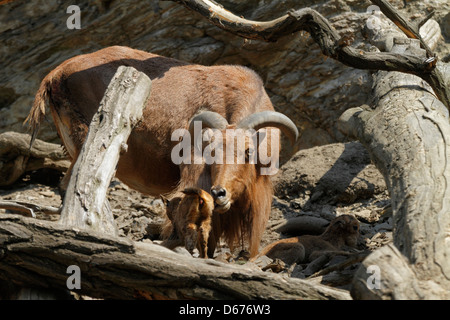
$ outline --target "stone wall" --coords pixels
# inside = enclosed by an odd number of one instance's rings
[[[335,128],[335,121],[344,110],[365,103],[369,97],[372,79],[369,71],[352,69],[330,59],[326,59],[307,33],[286,37],[275,43],[267,43],[260,41],[247,41],[227,33],[212,25],[201,16],[171,1],[101,0],[60,1],[52,0],[13,0],[0,3],[0,132],[12,130],[22,132],[27,129],[21,125],[31,106],[41,79],[61,62],[73,56],[94,51],[110,45],[123,45],[201,64],[236,64],[245,65],[257,71],[263,79],[267,90],[277,110],[286,114],[294,120],[302,133],[300,147],[304,148],[346,140]],[[292,0],[229,0],[219,2],[226,8],[249,19],[258,20],[267,20],[279,17],[289,10],[310,6],[326,16],[341,34],[353,33],[355,38],[354,46],[363,50],[369,50],[369,45],[364,41],[361,30],[368,16],[366,12],[371,3],[363,0],[296,1]],[[424,16],[432,8],[438,10],[434,18],[441,24],[446,42],[442,41],[439,54],[443,56],[449,52],[450,29],[449,4],[447,0],[407,1],[406,7],[402,11],[416,19]],[[68,30],[66,22],[70,14],[66,13],[67,6],[77,4],[81,10],[81,30]],[[54,142],[58,139],[50,115],[38,136],[42,139]],[[404,5],[403,1],[389,1],[401,9]]]

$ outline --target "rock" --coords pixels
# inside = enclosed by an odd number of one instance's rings
[[[357,141],[343,144],[333,144],[321,146],[299,151],[286,163],[281,167],[278,174],[274,179],[274,183],[277,197],[284,200],[295,199],[302,195],[311,194],[307,202],[302,205],[302,209],[306,210],[311,203],[333,204],[340,203],[351,204],[357,199],[366,199],[386,191],[384,179],[376,167],[372,164],[367,150]],[[334,215],[334,211],[330,213],[324,212],[324,216]]]
[[[278,259],[274,259],[274,260],[265,266],[260,269],[263,271],[268,271],[270,270],[271,272],[278,273],[283,271],[286,269],[286,265],[282,260]]]
[[[291,274],[291,277],[300,278],[302,279],[306,277],[304,273],[301,271],[304,271],[303,267],[300,265],[295,265],[295,266]]]
[[[386,222],[380,223],[376,225],[374,229],[378,232],[379,231],[392,231],[393,229],[392,218],[389,218]]]
[[[229,263],[233,261],[233,257],[230,252],[219,252],[214,258],[214,260],[225,263]]]
[[[357,211],[356,210],[355,215],[358,219],[369,223],[374,222],[378,220],[378,215],[372,210],[366,209],[362,209],[364,210]]]
[[[264,268],[273,262],[273,259],[270,258],[265,255],[261,255],[263,256],[260,256],[253,261],[254,264],[260,268]]]
[[[381,247],[392,242],[393,237],[392,236],[392,232],[378,232],[371,238],[367,240],[367,247],[371,250]]]

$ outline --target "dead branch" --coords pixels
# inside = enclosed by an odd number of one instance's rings
[[[14,132],[5,132],[0,135],[0,186],[7,186],[13,183],[26,172],[28,172],[44,168],[52,169],[64,172],[69,168],[70,162],[62,147],[59,145],[46,142],[40,140],[36,140],[32,147],[29,147],[30,141],[30,135]]]
[[[0,208],[13,211],[20,214],[23,214],[30,217],[36,218],[36,216],[33,209],[30,208],[26,206],[19,204],[15,202],[5,201],[0,201]]]
[[[205,17],[212,23],[222,29],[244,38],[268,41],[275,41],[282,37],[301,31],[307,31],[320,47],[323,54],[353,68],[374,70],[397,71],[417,75],[429,83],[439,98],[450,111],[450,89],[446,86],[441,73],[436,67],[437,60],[433,54],[431,58],[424,55],[401,54],[386,52],[366,52],[350,47],[345,39],[350,35],[341,37],[328,21],[321,14],[310,8],[305,8],[293,11],[279,18],[269,21],[252,21],[237,16],[213,1],[207,0],[171,0],[182,4]],[[383,11],[396,12],[392,6],[384,6]],[[395,17],[401,17],[397,13]],[[403,21],[400,25],[404,25]]]
[[[57,208],[49,206],[38,205],[31,203],[20,201],[0,200],[0,208],[24,214],[31,217],[36,217],[35,212],[40,212],[46,214],[58,214],[61,212],[61,208]]]

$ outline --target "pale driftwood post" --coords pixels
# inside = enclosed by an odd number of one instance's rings
[[[61,214],[60,223],[66,226],[81,229],[89,229],[117,236],[117,229],[106,197],[107,189],[113,176],[121,152],[126,152],[126,143],[131,130],[141,118],[144,105],[150,93],[151,81],[147,76],[131,67],[120,66],[110,83],[101,102],[99,110],[94,116],[90,125],[88,134],[77,161],[73,168],[71,177],[64,200]]]
[[[384,176],[392,199],[394,230],[394,242],[372,253],[362,264],[355,276],[351,292],[353,297],[359,299],[450,299],[450,128],[448,112],[443,103],[436,99],[431,88],[418,77],[402,73],[379,71],[375,76],[373,95],[373,107],[354,108],[345,112],[341,118],[347,130],[359,139],[368,149],[374,162]],[[417,41],[403,38],[395,40],[393,51],[401,53],[405,51],[421,56],[425,56]]]

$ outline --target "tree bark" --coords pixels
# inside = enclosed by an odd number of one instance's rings
[[[0,186],[7,186],[13,183],[26,172],[46,168],[54,169],[62,172],[68,169],[70,162],[63,149],[60,145],[45,142],[37,139],[30,149],[30,135],[14,132],[5,132],[0,135]]]
[[[374,162],[383,175],[391,195],[394,227],[394,243],[381,248],[365,259],[355,276],[351,293],[354,298],[361,299],[450,299],[450,183],[450,167],[448,163],[450,156],[450,127],[448,113],[445,107],[432,93],[432,89],[418,77],[395,72],[378,71],[375,77],[372,107],[354,108],[345,112],[341,118],[349,133],[355,136],[366,146]],[[393,50],[400,53],[405,50],[415,54],[419,48],[418,40],[397,39]],[[375,275],[369,270],[373,265],[380,269],[379,285],[368,285]]]
[[[120,66],[110,83],[100,104],[100,108],[94,116],[89,127],[89,131],[80,153],[74,166],[64,200],[60,219],[60,223],[65,226],[83,229],[91,229],[110,234],[117,235],[117,229],[106,196],[107,189],[114,174],[120,153],[126,152],[126,142],[132,129],[141,118],[144,105],[150,93],[151,81],[147,76],[131,67]]]
[[[58,288],[66,288],[66,282],[69,276],[66,269],[71,265],[77,265],[81,271],[81,289],[77,293],[99,298],[116,299],[350,299],[349,292],[321,285],[312,284],[305,280],[284,277],[278,274],[263,272],[256,268],[222,263],[209,259],[200,259],[181,255],[159,245],[148,243],[141,243],[88,230],[81,231],[71,230],[55,223],[14,215],[0,216],[0,279],[11,281],[18,285],[29,286],[38,286],[45,289]]]
[[[0,200],[0,208],[13,211],[17,213],[23,214],[36,218],[35,212],[41,212],[47,214],[60,214],[62,208],[57,208],[48,206],[38,205],[32,203],[21,201],[4,200]]]

